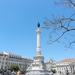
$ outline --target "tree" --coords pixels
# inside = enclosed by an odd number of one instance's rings
[[[19,66],[16,64],[11,64],[10,66],[10,70],[12,71],[15,70],[13,71],[18,71],[19,70]]]
[[[56,70],[55,69],[51,69],[52,72],[55,73],[56,73]]]
[[[74,43],[75,45],[75,24],[74,26],[75,22],[75,12],[72,13],[74,14],[72,14],[68,17],[67,17],[63,15],[59,15],[55,17],[56,16],[52,15],[52,19],[51,20],[46,18],[46,20],[44,22],[44,28],[49,29],[50,29],[49,39],[48,44],[51,44],[55,42],[60,42],[63,37],[64,37],[66,41],[63,41],[63,43],[64,43],[66,48],[71,48]],[[69,9],[73,8],[71,9],[75,10],[75,0],[60,0],[59,2],[55,2],[56,5],[62,5],[68,7]],[[55,37],[53,37],[53,34],[57,36]]]

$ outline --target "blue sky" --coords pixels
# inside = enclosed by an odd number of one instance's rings
[[[75,56],[75,47],[72,48],[74,49],[69,49],[65,51],[64,45],[61,42],[60,44],[58,43],[51,44],[49,45],[45,43],[49,40],[48,39],[49,30],[43,29],[42,27],[44,26],[43,22],[45,21],[45,17],[49,18],[50,19],[53,17],[50,15],[54,14],[56,17],[56,15],[65,14],[65,16],[68,16],[74,12],[74,10],[72,9],[68,9],[62,6],[55,6],[54,4],[54,0],[0,0],[0,50],[1,52],[4,51],[10,52],[23,56],[27,58],[31,58],[32,59],[36,54],[36,32],[35,32],[37,28],[37,23],[40,22],[41,26],[41,32],[42,30],[41,37],[41,47],[42,55],[44,55],[45,59],[46,62],[49,58],[52,58],[56,60],[57,61],[59,61],[66,58],[74,58]],[[55,0],[57,1],[59,0]]]

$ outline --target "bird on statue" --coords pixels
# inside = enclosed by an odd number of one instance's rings
[[[40,24],[39,21],[37,26],[40,27]]]

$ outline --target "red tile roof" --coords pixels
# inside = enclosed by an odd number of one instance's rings
[[[58,62],[75,62],[75,58],[69,58],[65,59]]]

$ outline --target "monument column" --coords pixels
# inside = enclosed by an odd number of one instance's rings
[[[40,34],[41,32],[40,27],[40,23],[38,23],[37,27],[38,25],[38,27],[36,31],[37,35],[37,56],[40,55],[41,55],[41,50],[40,39]]]
[[[35,57],[34,55],[34,60],[32,64],[29,64],[31,65],[27,68],[26,72],[26,75],[51,75],[51,71],[47,70],[46,67],[45,63],[44,62],[44,58],[41,53],[41,49],[40,40],[40,36],[41,32],[40,27],[40,23],[38,23],[37,27],[38,25],[38,27],[36,31],[37,35],[37,44],[36,51],[37,55]]]

